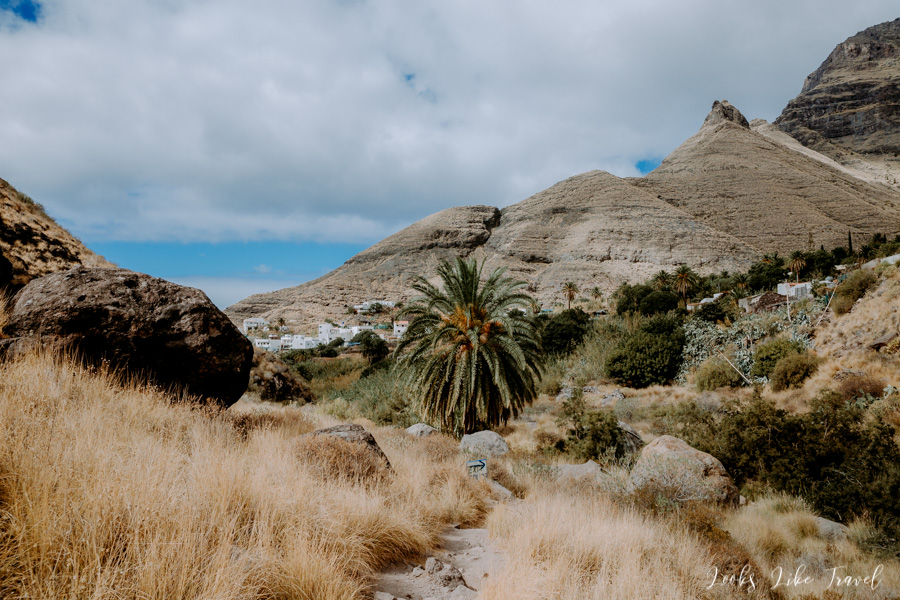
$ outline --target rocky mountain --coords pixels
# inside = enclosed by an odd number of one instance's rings
[[[0,178],[0,290],[8,286],[14,289],[21,288],[34,278],[80,265],[94,267],[113,266],[108,261],[90,251],[78,240],[46,214],[40,205],[18,191],[5,181]]]
[[[900,73],[900,19],[871,27],[849,38],[835,48],[818,69],[807,77],[800,94],[790,102],[773,124],[805,145],[846,165],[855,167],[882,182],[897,188],[900,180]]]
[[[373,299],[406,300],[411,275],[433,275],[440,259],[471,255],[486,261],[487,268],[506,266],[513,275],[528,281],[531,293],[547,307],[561,300],[560,285],[573,280],[585,291],[596,286],[608,294],[623,282],[641,281],[656,271],[687,264],[703,273],[744,268],[765,252],[844,245],[849,231],[863,243],[873,234],[900,231],[900,174],[894,154],[900,150],[898,111],[898,20],[871,28],[841,44],[805,84],[803,90],[773,125],[758,119],[750,122],[728,101],[715,102],[699,131],[669,155],[656,170],[642,178],[623,179],[597,170],[572,177],[503,210],[485,206],[451,208],[428,217],[370,247],[325,276],[297,287],[251,296],[225,311],[235,320],[250,316],[281,317],[307,325],[327,317],[342,318],[348,306]]]

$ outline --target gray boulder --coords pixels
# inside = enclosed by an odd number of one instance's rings
[[[496,458],[507,454],[510,450],[508,444],[498,433],[487,430],[471,434],[464,435],[460,443],[460,449],[465,452],[475,455],[480,458]]]
[[[849,528],[842,524],[820,517],[816,517],[816,520],[820,537],[829,541],[836,541],[842,539],[846,539],[849,535]]]
[[[655,489],[669,496],[675,501],[696,500],[710,500],[725,504],[737,505],[739,501],[739,491],[719,460],[711,455],[693,448],[680,439],[669,436],[661,436],[643,448],[640,458],[634,466],[630,475],[630,483],[633,488],[648,488]]]
[[[603,407],[610,406],[626,398],[619,388],[614,391],[604,395],[600,402]]]
[[[426,437],[432,435],[438,431],[436,429],[424,423],[418,423],[409,427],[405,430],[407,434],[417,437]]]
[[[559,465],[557,468],[557,481],[564,483],[572,482],[577,483],[587,482],[594,483],[600,480],[603,473],[599,464],[591,460],[589,460],[584,463],[579,465]]]
[[[23,347],[34,344],[74,351],[90,364],[108,363],[130,377],[212,401],[226,407],[236,402],[247,388],[253,353],[253,346],[202,291],[124,269],[78,267],[32,280],[16,294],[5,335],[20,338]]]
[[[619,420],[617,423],[624,436],[626,454],[632,454],[639,452],[645,445],[639,433],[632,427],[623,421]]]

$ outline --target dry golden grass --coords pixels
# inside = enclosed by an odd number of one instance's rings
[[[216,412],[173,403],[157,392],[118,385],[112,378],[45,356],[30,355],[0,366],[0,527],[0,597],[46,599],[68,598],[163,599],[299,598],[358,599],[373,571],[399,558],[416,555],[431,550],[443,525],[452,521],[477,522],[485,513],[486,489],[470,480],[460,466],[459,456],[418,450],[394,441],[394,434],[377,432],[396,473],[371,482],[316,470],[297,452],[295,434],[313,428],[296,415],[237,422]]]
[[[828,539],[820,535],[815,515],[801,499],[777,494],[765,497],[740,511],[732,513],[725,523],[725,528],[735,540],[747,549],[773,584],[778,581],[779,567],[783,582],[800,567],[810,581],[797,586],[777,586],[785,598],[826,597],[826,593],[834,594],[833,598],[891,598],[900,594],[900,564],[896,561],[875,557],[861,550],[854,538],[864,537],[867,533],[866,523],[858,522],[850,525],[850,536],[842,539]],[[832,570],[839,567],[835,573],[839,576],[865,577],[873,574],[880,564],[882,569],[876,590],[862,583],[858,586],[838,586],[832,583]]]
[[[489,516],[488,527],[498,543],[510,556],[503,569],[493,577],[482,593],[484,600],[506,600],[548,599],[575,600],[609,598],[630,598],[674,600],[725,596],[708,594],[704,589],[710,582],[713,559],[696,539],[682,529],[674,528],[606,500],[603,496],[569,489],[563,491],[543,490],[535,492],[519,505],[501,505]]]

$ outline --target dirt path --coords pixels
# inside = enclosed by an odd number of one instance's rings
[[[472,599],[478,597],[478,592],[488,581],[491,573],[499,569],[504,558],[491,542],[486,529],[459,529],[451,527],[444,532],[440,549],[420,565],[410,563],[395,565],[382,572],[373,585],[376,600],[423,600]]]

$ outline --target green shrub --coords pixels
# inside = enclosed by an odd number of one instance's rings
[[[677,295],[668,291],[654,291],[644,297],[639,303],[639,312],[644,315],[649,316],[655,315],[661,313],[666,313],[677,309],[679,304],[679,299]]]
[[[648,285],[639,284],[635,285],[626,284],[622,284],[616,291],[614,296],[617,300],[616,307],[616,314],[623,315],[629,312],[636,312],[640,311],[640,305],[643,299],[654,292],[653,288]]]
[[[804,352],[804,353],[792,354],[781,359],[777,363],[771,375],[771,385],[773,391],[779,391],[793,387],[800,387],[805,380],[813,374],[818,368],[820,362],[817,356],[810,352]]]
[[[851,311],[856,301],[856,300],[848,296],[835,296],[831,301],[831,308],[835,315],[839,316],[847,313]]]
[[[800,353],[803,349],[801,345],[797,342],[784,337],[779,337],[766,342],[757,346],[753,356],[753,366],[750,374],[754,377],[770,377],[778,361],[790,355]]]
[[[543,348],[546,353],[563,355],[571,353],[581,342],[590,329],[590,316],[580,309],[568,309],[553,317],[544,325],[541,334],[541,340]]]
[[[685,342],[685,336],[680,324],[675,318],[657,316],[648,320],[633,334],[627,338],[608,354],[604,367],[607,375],[620,383],[637,388],[666,383],[676,376],[682,360],[682,352]]]
[[[739,387],[743,385],[744,381],[740,374],[724,359],[720,357],[712,357],[704,362],[697,371],[695,377],[695,381],[698,391],[711,391],[723,387]]]
[[[877,278],[873,271],[866,269],[859,269],[850,273],[838,286],[835,291],[835,295],[852,298],[854,302],[863,296],[876,282]]]
[[[361,378],[344,390],[330,392],[330,399],[342,412],[339,417],[346,418],[363,417],[383,426],[407,427],[421,420],[408,394],[398,384],[397,375],[389,368],[377,368],[371,367],[368,376]]]
[[[558,421],[559,425],[569,425],[567,438],[556,445],[562,450],[581,460],[601,460],[610,455],[621,458],[625,452],[625,439],[622,431],[618,426],[617,418],[610,411],[587,411],[581,389],[575,388],[572,396],[564,401],[562,405],[563,414]]]

